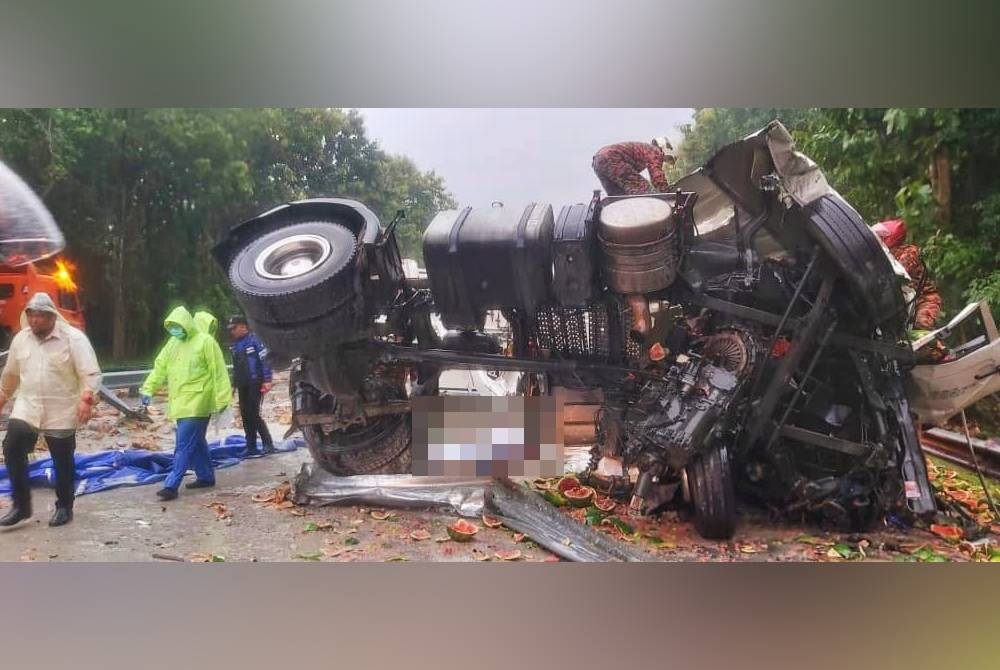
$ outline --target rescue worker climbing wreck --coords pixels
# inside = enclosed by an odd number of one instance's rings
[[[676,160],[672,145],[666,137],[657,137],[649,143],[635,142],[624,142],[606,146],[600,149],[593,158],[592,167],[608,196],[625,195],[638,195],[668,191],[669,185],[665,174]],[[642,174],[643,170],[648,171],[650,179],[646,179]]]
[[[907,229],[905,221],[901,219],[893,219],[880,222],[872,226],[872,230],[878,236],[911,278],[911,286],[915,292],[913,311],[913,327],[918,330],[932,330],[942,310],[942,300],[936,285],[927,277],[926,269],[921,259],[921,250],[917,245],[905,243]]]

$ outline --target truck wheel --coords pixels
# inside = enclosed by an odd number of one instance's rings
[[[272,325],[287,325],[314,319],[329,313],[355,297],[353,263],[358,251],[358,241],[349,228],[334,221],[310,221],[291,224],[260,236],[235,254],[229,268],[229,277],[237,298],[251,320]]]
[[[827,254],[840,272],[853,298],[872,327],[895,322],[901,327],[906,315],[905,305],[898,278],[881,244],[856,211],[841,198],[826,194],[804,208],[809,234]]]
[[[736,523],[736,500],[727,447],[721,446],[700,455],[686,467],[687,483],[694,512],[694,523],[699,534],[708,539],[728,539],[734,534]]]
[[[363,474],[404,474],[410,472],[412,464],[410,414],[401,414],[376,418],[362,428],[325,434],[318,426],[307,426],[303,428],[303,435],[314,461],[329,473],[338,476],[349,476]]]

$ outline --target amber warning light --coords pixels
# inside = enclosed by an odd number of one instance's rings
[[[76,266],[67,260],[63,259],[55,259],[56,271],[52,274],[59,288],[66,291],[76,292],[78,288],[73,278]]]

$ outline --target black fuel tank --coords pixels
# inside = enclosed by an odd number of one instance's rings
[[[481,327],[486,309],[519,309],[531,315],[548,300],[552,278],[552,244],[554,221],[552,207],[547,204],[533,203],[523,207],[499,207],[442,211],[437,214],[426,229],[423,239],[424,258],[432,294],[445,327],[457,329],[476,329]]]

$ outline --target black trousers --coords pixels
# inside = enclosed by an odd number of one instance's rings
[[[9,423],[2,447],[4,457],[12,490],[11,498],[14,505],[23,508],[30,508],[31,502],[28,469],[28,454],[33,451],[38,438],[38,432],[28,424],[13,418]],[[46,437],[46,442],[54,464],[56,483],[56,508],[73,509],[75,482],[75,468],[74,455],[76,447],[76,435],[63,438]]]
[[[273,442],[266,424],[261,418],[260,414],[263,397],[260,391],[260,383],[238,387],[238,394],[240,411],[244,428],[246,442],[248,451],[256,451],[258,433],[265,448],[269,449],[273,447]]]

